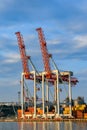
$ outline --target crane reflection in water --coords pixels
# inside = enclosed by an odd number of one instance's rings
[[[66,121],[68,122],[19,122],[18,125],[18,130],[73,130],[72,127],[72,122],[70,121]]]

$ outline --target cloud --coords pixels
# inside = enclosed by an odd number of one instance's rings
[[[77,48],[85,48],[86,47],[87,49],[87,35],[77,35],[79,36],[75,36],[74,39],[77,44],[74,46]]]
[[[8,77],[4,79],[2,78],[0,78],[1,82],[1,86],[4,86],[5,87],[7,83],[8,86],[8,83],[10,88],[10,86],[15,87],[19,84],[21,83],[16,79],[18,78],[13,79],[13,77]],[[9,82],[10,81],[12,82]]]
[[[3,58],[2,64],[6,64],[7,62],[7,64],[11,63],[15,63],[19,61],[20,59],[20,58],[19,54],[15,53],[10,51],[11,52],[6,52],[2,54]]]
[[[53,45],[60,44],[60,40],[58,39],[54,39],[56,40],[50,40],[46,43],[49,45],[52,44]]]

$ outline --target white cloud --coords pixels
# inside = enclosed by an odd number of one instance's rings
[[[76,48],[80,48],[87,47],[87,35],[79,35],[74,37],[74,41],[76,41],[75,49]]]
[[[15,80],[12,76],[12,78],[10,77],[8,78],[2,78],[0,79],[1,81],[0,82],[1,86],[5,86],[4,87],[9,84],[9,86],[11,86],[14,87],[12,86],[16,87],[19,83],[19,82],[15,77]],[[9,82],[10,81],[12,82]]]
[[[18,61],[13,59],[8,59],[3,61],[5,62],[3,63],[14,63]]]
[[[5,56],[5,57],[15,59],[19,59],[19,54],[12,52],[11,52],[6,55]]]
[[[20,59],[20,55],[16,53],[12,52],[8,53],[4,53],[3,56],[5,59],[4,58],[3,63],[15,63],[19,61]]]
[[[57,39],[53,40],[49,40],[48,39],[47,44],[57,45],[55,44],[60,44],[61,41]]]

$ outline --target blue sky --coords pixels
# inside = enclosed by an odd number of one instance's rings
[[[0,3],[0,62],[0,102],[3,101],[17,101],[18,99],[17,93],[20,89],[20,77],[22,70],[22,66],[20,58],[19,47],[18,49],[17,39],[15,35],[15,32],[20,31],[23,35],[26,47],[26,50],[27,54],[31,56],[32,60],[37,68],[39,70],[43,70],[43,66],[40,49],[37,32],[36,33],[36,28],[41,27],[42,27],[45,35],[49,52],[50,53],[52,54],[55,61],[57,65],[60,70],[69,70],[73,71],[74,75],[74,76],[78,78],[79,82],[76,87],[72,87],[73,93],[73,95],[72,93],[74,99],[78,97],[79,96],[84,96],[85,98],[86,103],[87,101],[87,1],[85,0],[51,0],[31,0],[33,1],[27,0],[1,0]]]

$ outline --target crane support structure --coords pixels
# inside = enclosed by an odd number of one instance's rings
[[[21,105],[22,113],[21,117],[23,118],[26,117],[30,118],[32,115],[34,119],[35,118],[41,116],[44,118],[53,117],[58,118],[60,117],[62,113],[60,111],[60,91],[60,84],[68,84],[69,88],[68,86],[69,104],[70,113],[69,111],[69,117],[72,117],[72,86],[77,84],[78,81],[79,80],[74,77],[71,76],[73,76],[73,72],[69,71],[59,71],[58,67],[57,66],[52,58],[52,55],[48,53],[47,44],[43,33],[42,28],[38,28],[35,30],[39,33],[38,34],[42,55],[44,67],[44,71],[41,72],[37,71],[32,61],[31,60],[30,56],[27,56],[26,53],[26,49],[24,43],[23,38],[20,32],[17,32],[15,33],[17,37],[19,49],[20,50],[20,54],[22,63],[23,71],[21,75]],[[29,100],[28,95],[26,98],[27,93],[25,93],[24,88],[25,86],[24,82],[26,79],[31,80],[33,80],[33,107],[32,112],[28,111],[30,113],[25,114],[25,108],[24,106],[27,98],[29,102]],[[38,104],[37,106],[37,85],[40,84],[41,89],[42,109],[38,109],[37,108]],[[50,114],[49,112],[50,104],[49,105],[50,101],[51,100],[52,100],[54,108],[54,112]],[[52,92],[54,96],[50,99],[50,93],[49,95],[50,90],[50,86],[54,86],[53,91],[54,92]],[[50,61],[51,59],[54,66],[54,70],[52,70],[50,65]],[[28,65],[28,59],[31,66],[29,67]],[[32,67],[32,71],[33,70],[32,72],[30,68]],[[40,112],[38,111],[40,110]]]
[[[31,57],[26,55],[25,47],[24,43],[23,38],[20,32],[16,32],[15,34],[16,34],[18,42],[20,53],[22,62],[23,70],[24,74],[25,72],[25,78],[28,79],[29,79],[30,76],[29,73],[28,60],[28,59]]]
[[[39,42],[40,40],[40,45],[42,53],[43,60],[45,72],[47,72],[47,77],[49,77],[51,72],[51,69],[49,60],[49,56],[48,52],[45,38],[43,33],[42,28],[37,28],[36,31],[38,32]]]

